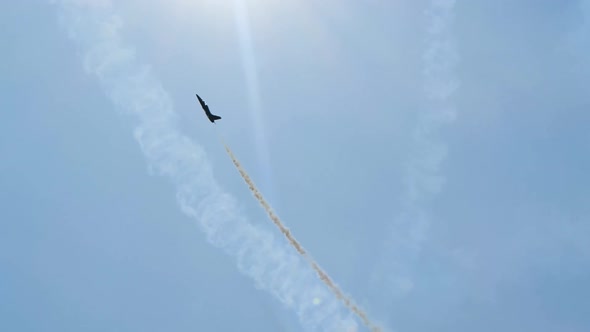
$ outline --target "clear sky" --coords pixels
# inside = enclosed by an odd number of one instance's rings
[[[223,137],[283,222],[339,287],[366,311],[371,320],[392,332],[446,331],[589,331],[590,323],[590,99],[590,1],[312,0],[174,0],[168,1],[26,0],[0,2],[0,75],[0,331],[367,331],[366,327],[320,281],[269,220],[225,154]],[[207,121],[194,95],[198,92],[221,119],[215,126]]]

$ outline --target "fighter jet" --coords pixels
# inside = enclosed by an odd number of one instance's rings
[[[202,100],[198,94],[196,94],[196,96],[198,99],[200,104],[205,112],[206,115],[210,121],[210,122],[214,123],[215,120],[217,120],[221,119],[221,117],[213,114],[211,113],[207,104]]]

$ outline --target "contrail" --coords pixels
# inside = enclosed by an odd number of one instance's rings
[[[453,100],[453,95],[460,85],[455,68],[460,60],[453,34],[453,25],[456,0],[429,0],[425,12],[427,25],[422,56],[422,73],[424,98],[422,102],[423,110],[417,114],[417,124],[414,130],[410,133],[409,144],[412,147],[404,166],[404,194],[401,202],[402,206],[400,213],[395,217],[391,226],[391,235],[386,241],[378,264],[372,275],[374,281],[379,284],[376,288],[377,292],[382,293],[384,288],[389,288],[390,293],[404,294],[411,291],[414,287],[413,265],[420,256],[428,237],[431,220],[429,210],[425,206],[426,202],[441,192],[445,183],[445,178],[440,169],[448,154],[447,145],[436,137],[440,129],[454,121],[457,115],[457,110]]]
[[[366,326],[375,332],[380,332],[381,328],[372,323],[365,312],[361,309],[348,297],[341,291],[327,274],[321,268],[313,258],[305,251],[301,245],[293,236],[290,231],[282,222],[263,197],[247,173],[243,168],[227,144],[223,143],[226,151],[233,163],[255,197],[266,211],[269,217],[300,255],[308,261],[321,279],[330,290],[353,312],[358,315]]]
[[[62,0],[52,2],[58,4],[60,22],[76,45],[82,58],[85,71],[97,78],[100,85],[117,109],[133,116],[137,123],[134,135],[148,163],[151,174],[166,175],[176,187],[176,199],[183,213],[195,220],[211,244],[222,249],[237,260],[238,271],[252,278],[257,288],[266,291],[288,308],[296,313],[304,331],[341,331],[354,330],[358,325],[355,319],[314,274],[304,260],[270,232],[247,221],[241,214],[236,200],[222,189],[214,177],[211,165],[203,148],[181,132],[177,125],[178,121],[171,98],[148,67],[139,62],[133,49],[125,44],[121,35],[122,20],[113,13],[108,0]]]

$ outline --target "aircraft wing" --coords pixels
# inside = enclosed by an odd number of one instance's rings
[[[206,109],[207,107],[206,103],[201,98],[198,94],[196,94],[197,98],[198,98],[199,102],[203,109]]]

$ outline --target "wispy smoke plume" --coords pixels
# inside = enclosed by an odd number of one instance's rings
[[[267,291],[289,308],[296,312],[305,330],[344,331],[357,328],[357,323],[341,304],[316,277],[305,261],[284,243],[276,239],[270,232],[257,227],[241,217],[235,199],[221,189],[214,179],[211,167],[202,148],[180,132],[176,124],[176,118],[170,98],[148,67],[138,62],[132,49],[124,44],[119,31],[123,21],[114,15],[108,1],[64,1],[52,1],[58,4],[60,19],[70,38],[77,43],[87,72],[96,76],[103,89],[119,110],[132,115],[138,120],[134,135],[148,162],[151,173],[169,176],[176,187],[178,202],[183,212],[196,220],[210,242],[235,257],[240,271],[253,279],[258,287]]]
[[[233,163],[255,197],[263,207],[274,224],[278,227],[280,231],[301,256],[307,260],[319,277],[334,294],[353,312],[358,315],[366,326],[370,328],[372,332],[381,332],[380,328],[370,321],[366,313],[347,296],[345,295],[326,273],[321,268],[317,262],[306,252],[298,241],[294,237],[290,231],[278,217],[263,197],[247,173],[243,168],[229,147],[225,144],[225,148]]]
[[[392,235],[386,245],[380,265],[372,278],[377,284],[388,285],[391,292],[401,294],[411,291],[414,286],[411,267],[420,254],[423,244],[426,240],[430,223],[430,217],[424,205],[430,198],[439,193],[446,179],[439,172],[440,167],[447,155],[447,148],[445,144],[436,140],[437,131],[443,126],[452,122],[457,114],[451,98],[459,84],[454,72],[458,57],[453,41],[451,29],[455,0],[431,0],[425,13],[428,21],[425,49],[422,57],[423,63],[422,73],[424,84],[425,99],[422,106],[423,110],[417,114],[417,124],[410,137],[411,152],[404,167],[405,173],[404,179],[405,193],[402,203],[402,210],[394,219],[391,231]]]

